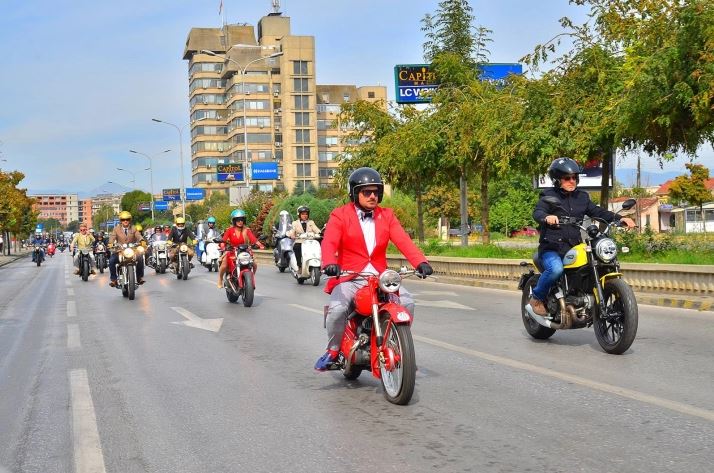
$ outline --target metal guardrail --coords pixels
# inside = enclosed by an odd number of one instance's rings
[[[621,267],[625,278],[635,291],[658,292],[665,294],[687,294],[707,296],[714,296],[714,266],[706,265],[683,265],[661,264],[622,263]],[[522,260],[509,259],[448,257],[434,256],[428,259],[437,275],[461,279],[483,279],[495,281],[517,281],[525,269],[519,265]],[[388,255],[388,263],[390,267],[398,268],[403,265],[409,266],[407,260],[396,255]],[[258,261],[273,264],[272,250],[255,251]]]

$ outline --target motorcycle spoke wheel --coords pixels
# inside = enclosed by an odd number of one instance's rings
[[[393,325],[389,328],[389,332],[385,334],[386,338],[385,346],[393,351],[395,363],[391,370],[380,362],[381,379],[384,390],[384,396],[389,402],[399,405],[407,405],[413,394],[415,383],[416,363],[415,359],[413,341],[409,325]],[[383,331],[387,329],[388,324],[383,322]]]
[[[603,350],[611,354],[622,354],[628,349],[634,341],[636,335],[638,323],[638,312],[637,303],[633,292],[629,285],[622,279],[612,279],[607,281],[603,289],[605,305],[605,313],[597,316],[594,325],[596,337]]]

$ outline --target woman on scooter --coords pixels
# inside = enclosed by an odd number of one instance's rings
[[[228,262],[226,255],[231,254],[227,250],[232,247],[236,247],[242,244],[246,244],[251,245],[255,244],[261,249],[265,249],[264,245],[261,243],[249,228],[245,226],[246,222],[246,212],[240,209],[236,209],[231,212],[231,217],[232,227],[226,230],[222,238],[226,250],[222,256],[219,271],[217,286],[219,289],[223,289],[223,276],[227,268]],[[254,262],[254,273],[257,269],[257,265]]]

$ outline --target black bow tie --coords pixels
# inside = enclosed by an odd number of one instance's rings
[[[371,219],[373,218],[373,211],[366,211],[368,212],[363,212],[361,216],[361,220],[363,221],[368,218]]]

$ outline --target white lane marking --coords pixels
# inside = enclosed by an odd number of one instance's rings
[[[530,372],[554,378],[625,398],[645,403],[714,422],[714,411],[707,410],[682,403],[650,395],[636,391],[604,383],[594,381],[573,375],[495,355],[490,354],[454,345],[437,340],[417,335],[412,335],[415,340],[452,351],[472,356],[513,368]]]
[[[67,290],[67,295],[70,296],[74,296],[74,289],[70,287],[68,287]]]
[[[310,312],[316,313],[320,315],[324,315],[324,312],[319,310],[315,309],[305,306],[291,303],[287,305],[297,308]]]
[[[476,309],[448,300],[440,300],[436,301],[428,300],[415,299],[414,301],[417,307],[420,306],[424,306],[440,308],[444,308],[466,310],[470,310],[472,311]]]
[[[76,317],[77,313],[76,302],[72,300],[68,300],[66,304],[67,316],[68,318],[75,317]]]
[[[183,325],[214,332],[218,332],[222,325],[224,318],[208,319],[204,319],[181,307],[171,307],[171,309],[175,311],[187,319],[187,321],[179,322],[171,322],[174,324]]]
[[[77,324],[67,324],[67,349],[80,349],[81,347],[79,328]]]
[[[103,456],[94,407],[89,387],[87,371],[83,369],[76,369],[69,372],[70,380],[74,456],[76,473],[102,473],[106,471]]]

